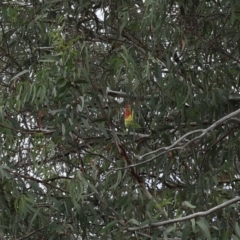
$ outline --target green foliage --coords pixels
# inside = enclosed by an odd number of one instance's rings
[[[0,64],[1,73],[0,106],[0,220],[0,238],[9,239],[166,239],[176,237],[180,239],[240,239],[238,202],[200,217],[154,227],[154,224],[208,210],[234,197],[239,191],[239,113],[218,123],[218,120],[239,109],[240,4],[236,1],[186,1],[140,0],[128,1],[65,1],[5,1],[0,4],[1,31]],[[142,127],[140,133],[124,131],[123,108],[127,103],[134,107],[136,120]]]

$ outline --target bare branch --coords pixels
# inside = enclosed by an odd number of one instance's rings
[[[237,198],[234,198],[221,204],[214,207],[206,211],[194,213],[187,216],[174,219],[166,220],[168,221],[157,222],[143,226],[139,227],[128,228],[127,230],[131,231],[135,231],[148,228],[163,226],[168,224],[172,224],[174,223],[186,221],[192,219],[192,218],[201,217],[211,214],[213,212],[228,206],[236,202],[240,201],[240,197],[235,197]]]
[[[189,144],[194,142],[199,139],[203,137],[209,132],[213,130],[215,128],[223,123],[224,121],[231,120],[231,118],[239,114],[240,114],[240,109],[237,110],[225,116],[212,124],[212,125],[205,129],[200,129],[192,131],[187,133],[181,137],[171,145],[168,147],[162,147],[158,149],[145,154],[140,157],[140,160],[148,156],[153,154],[157,154],[160,151],[168,151],[175,147],[176,146],[184,140],[186,140],[187,137],[197,133],[201,132],[201,134],[187,142],[182,148],[182,149],[186,148]]]

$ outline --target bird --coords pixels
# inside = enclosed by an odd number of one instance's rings
[[[134,111],[131,111],[131,108],[129,104],[127,104],[126,106],[125,104],[124,111],[124,122],[126,129],[139,129],[143,128],[134,120]]]

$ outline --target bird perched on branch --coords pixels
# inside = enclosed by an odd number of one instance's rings
[[[142,128],[136,121],[135,123],[134,116],[134,111],[131,111],[131,109],[130,105],[126,104],[128,105],[125,105],[124,112],[124,123],[126,128],[129,129],[140,129]]]

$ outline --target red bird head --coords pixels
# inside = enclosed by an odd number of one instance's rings
[[[128,117],[132,115],[131,110],[131,109],[130,105],[126,104],[124,108],[124,119],[130,118]]]

